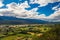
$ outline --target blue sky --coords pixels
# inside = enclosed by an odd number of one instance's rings
[[[51,9],[53,8],[51,7],[57,6],[60,2],[56,2],[52,3],[48,3],[46,6],[40,7],[37,6],[41,5],[36,3],[34,4],[28,4],[31,6],[28,8],[26,8],[26,10],[30,10],[37,7],[39,8],[37,11],[38,12],[46,15],[47,16],[48,16],[56,11]],[[3,1],[4,5],[2,8],[6,8],[6,5],[13,2],[18,3],[22,3],[26,0],[20,0],[22,1],[16,0],[5,0]],[[27,0],[28,2],[29,3],[31,1]],[[60,7],[60,6],[59,5],[59,7]]]
[[[38,15],[44,14],[45,16],[47,16],[47,17],[50,16],[51,14],[54,14],[56,10],[54,10],[52,9],[53,7],[58,6],[57,9],[60,8],[60,1],[58,0],[58,1],[54,1],[51,3],[51,1],[47,2],[47,4],[43,6],[41,6],[41,4],[38,3],[30,3],[31,1],[30,0],[4,0],[1,2],[4,4],[2,7],[0,7],[0,9],[4,9],[9,7],[6,6],[8,4],[12,3],[12,2],[14,2],[18,4],[19,3],[20,4],[24,3],[25,1],[27,1],[28,3],[27,3],[30,7],[25,8],[25,10],[27,10],[29,11],[35,8],[39,8],[35,11],[38,12]],[[41,1],[41,2],[43,2]],[[44,1],[44,0],[43,0]],[[58,5],[59,5],[59,6]]]

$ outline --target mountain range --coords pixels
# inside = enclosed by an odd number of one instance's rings
[[[0,24],[50,24],[54,23],[52,24],[59,23],[60,23],[60,22],[50,22],[42,20],[34,19],[29,19],[19,18],[7,16],[0,16]]]

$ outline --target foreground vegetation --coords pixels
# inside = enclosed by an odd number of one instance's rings
[[[6,25],[3,27],[4,26],[0,27],[0,40],[60,40],[60,24],[46,24],[42,25],[44,24],[40,25],[36,24],[38,25],[33,25],[23,26],[19,26],[13,25],[15,26]]]

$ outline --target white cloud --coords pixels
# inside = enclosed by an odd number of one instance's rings
[[[58,6],[52,8],[52,10],[56,10],[55,12],[49,16],[48,17],[45,14],[40,14],[40,15],[38,15],[40,13],[36,12],[38,10],[38,8],[33,8],[32,10],[27,10],[25,8],[31,7],[28,5],[27,1],[25,1],[24,3],[21,3],[21,4],[17,4],[13,2],[13,3],[11,3],[6,5],[8,8],[5,9],[0,9],[0,16],[13,16],[13,17],[17,17],[17,18],[32,18],[32,19],[41,19],[42,20],[50,21],[50,22],[52,21],[55,22],[55,21],[60,21],[60,8],[57,8],[60,4]],[[56,9],[57,9],[57,10]]]
[[[60,17],[57,16],[60,16],[60,8],[58,8],[60,4],[56,6],[51,9],[56,11],[48,17],[48,18],[52,19],[50,18],[54,19],[53,18],[57,19],[58,18],[59,20],[60,18]],[[57,18],[56,18],[56,17],[57,17]]]
[[[49,16],[42,20],[44,20],[52,22],[58,22],[59,21],[60,23],[60,8],[57,8],[59,6],[53,7],[53,10],[57,10]]]
[[[59,8],[58,7],[60,6],[60,2],[58,5],[52,8],[52,10],[58,10]]]
[[[37,12],[36,12],[38,8],[35,8],[29,11],[24,8],[26,8],[30,7],[27,2],[26,0],[24,3],[22,3],[19,5],[15,3],[14,2],[6,5],[8,8],[6,9],[0,9],[0,14],[3,16],[11,16],[11,15],[15,17],[20,18],[31,18],[36,15],[37,15]],[[15,15],[13,15],[13,14],[14,14]]]
[[[0,7],[1,7],[5,4],[1,3],[4,1],[3,0],[0,0]]]
[[[48,18],[52,19],[58,16],[60,16],[60,7],[59,9],[48,17]]]
[[[39,6],[44,6],[48,4],[49,3],[57,2],[60,1],[60,0],[30,0],[31,5],[32,4],[37,3],[41,5]]]

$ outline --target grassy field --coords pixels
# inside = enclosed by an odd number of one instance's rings
[[[58,38],[56,37],[59,36],[58,40],[59,40],[60,40],[59,38],[60,38],[60,36],[58,35],[56,34],[60,34],[60,30],[59,32],[60,28],[59,25],[60,27],[60,25],[56,24],[52,25],[39,25],[29,26],[31,25],[22,27],[18,26],[14,27],[12,26],[11,28],[9,24],[9,26],[1,27],[0,28],[0,40],[56,40]],[[58,30],[57,31],[57,29],[58,29]]]

